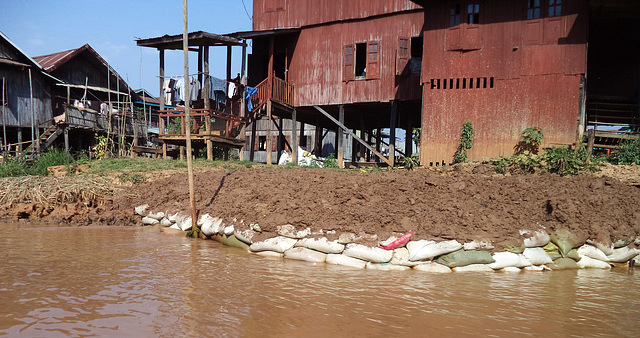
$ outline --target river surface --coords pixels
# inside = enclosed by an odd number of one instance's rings
[[[608,271],[594,270],[512,273],[473,273],[433,274],[417,271],[375,271],[262,257],[212,241],[195,240],[161,234],[157,228],[127,227],[27,228],[23,225],[0,225],[0,336],[21,337],[115,336],[124,337],[169,337],[186,336],[275,337],[430,336],[559,336],[563,337],[640,336],[640,271]]]

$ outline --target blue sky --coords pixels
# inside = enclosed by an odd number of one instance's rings
[[[182,0],[127,1],[123,0],[0,0],[0,30],[28,55],[32,57],[77,48],[88,43],[127,81],[133,89],[145,87],[154,95],[158,94],[159,59],[157,50],[152,48],[139,48],[134,39],[157,37],[167,34],[172,35],[183,33]],[[251,20],[243,7],[243,0],[188,0],[188,27],[190,32],[199,30],[220,34],[252,30]],[[211,48],[211,74],[218,77],[225,77],[226,48],[221,47]],[[166,51],[166,75],[183,75],[183,51]],[[237,47],[233,49],[232,75],[240,72],[241,48]],[[196,53],[190,52],[190,73],[197,72]],[[252,16],[252,0],[244,0],[248,14]]]

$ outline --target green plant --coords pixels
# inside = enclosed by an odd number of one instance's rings
[[[467,151],[472,148],[473,144],[473,140],[474,132],[473,125],[467,121],[462,124],[461,130],[461,135],[460,140],[453,158],[454,163],[461,163],[467,161],[468,157]]]
[[[5,157],[0,165],[0,177],[14,177],[23,176],[27,175],[28,165],[27,161],[22,157]]]
[[[625,140],[620,143],[620,148],[615,151],[608,159],[611,163],[616,164],[634,164],[640,165],[640,139],[636,139],[634,140]]]
[[[597,170],[597,163],[588,160],[588,150],[582,145],[574,151],[567,146],[563,146],[553,147],[545,152],[542,156],[546,171],[558,174],[562,176],[567,175],[575,175],[586,170],[592,172]]]
[[[106,136],[102,135],[101,135],[97,137],[97,142],[95,146],[93,147],[94,153],[94,157],[99,160],[104,159],[108,151],[108,148],[109,140]]]
[[[66,165],[68,166],[74,163],[72,156],[67,152],[63,150],[59,149],[52,149],[42,153],[31,165],[28,171],[28,174],[33,175],[46,176],[50,173],[47,170],[48,167],[53,166]]]
[[[421,135],[421,128],[413,128],[412,130],[412,134],[415,145],[418,146],[420,145]]]
[[[413,170],[414,168],[419,166],[420,164],[419,154],[412,154],[412,155],[403,159],[403,166],[408,170]]]
[[[125,183],[130,182],[135,184],[145,182],[148,178],[138,173],[123,173],[119,178],[119,179],[121,183]]]
[[[323,167],[326,168],[339,168],[338,165],[337,160],[335,156],[336,155],[332,153],[324,160]]]
[[[543,133],[541,128],[537,127],[529,127],[522,132],[520,136],[519,141],[514,148],[514,152],[516,155],[521,154],[528,152],[532,154],[537,155],[539,151],[539,147],[543,141]]]

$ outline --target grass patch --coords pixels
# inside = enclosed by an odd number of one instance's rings
[[[0,166],[0,177],[38,176],[48,176],[49,174],[47,168],[51,166],[65,165],[69,166],[75,163],[74,159],[70,154],[63,150],[57,149],[53,149],[39,155],[35,160],[31,161],[28,160],[24,157],[11,157],[5,158]]]

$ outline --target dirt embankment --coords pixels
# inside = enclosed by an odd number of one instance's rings
[[[444,170],[420,170],[371,173],[340,172],[315,169],[275,169],[215,170],[195,174],[196,202],[200,214],[207,213],[230,221],[235,218],[250,223],[258,223],[264,231],[275,231],[276,226],[286,224],[318,230],[375,234],[384,239],[393,234],[414,230],[416,239],[456,239],[460,241],[483,239],[497,244],[519,236],[519,230],[545,228],[549,232],[559,229],[568,229],[582,237],[607,241],[640,235],[640,189],[610,177],[585,176],[563,177],[549,174],[520,176],[495,175],[484,166],[458,166]],[[181,173],[170,176],[159,175],[157,179],[123,188],[117,195],[103,200],[97,205],[67,204],[51,209],[28,204],[5,205],[1,212],[7,217],[23,217],[56,224],[136,224],[133,207],[148,203],[152,210],[173,212],[187,209],[189,204],[187,174]],[[634,167],[630,178],[638,177],[638,170]]]

